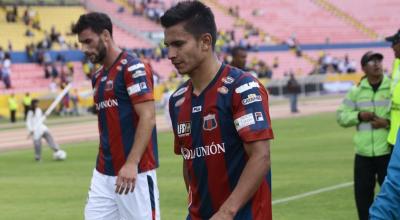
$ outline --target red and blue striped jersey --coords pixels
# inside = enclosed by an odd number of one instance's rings
[[[139,118],[134,109],[134,105],[142,102],[154,100],[153,89],[153,79],[152,73],[149,67],[125,52],[122,52],[110,68],[107,70],[102,67],[95,73],[92,79],[94,101],[98,116],[99,139],[99,151],[97,159],[96,169],[101,173],[112,176],[116,176],[128,157],[134,142],[134,136],[136,131]],[[154,126],[151,138],[138,166],[138,173],[158,168],[158,153],[157,144],[156,129]]]
[[[201,94],[197,96],[193,94],[193,87],[190,79],[178,88],[170,98],[170,113],[175,139],[174,150],[176,154],[181,154],[188,169],[189,191],[189,214],[187,219],[197,220],[208,219],[216,212],[233,191],[236,186],[249,157],[244,148],[244,143],[260,140],[273,139],[273,133],[270,121],[267,92],[260,82],[250,74],[228,65],[223,64],[215,77]],[[271,202],[271,175],[269,170],[257,191],[252,197],[238,212],[234,219],[259,220],[267,220],[272,219]]]

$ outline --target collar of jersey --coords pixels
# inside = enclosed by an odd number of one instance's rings
[[[111,70],[120,59],[124,53],[124,51],[121,51],[117,58],[115,59],[111,66],[107,69],[104,67],[103,75],[104,74],[108,74],[109,70]]]
[[[195,95],[193,92],[193,85],[191,81],[190,82],[190,88],[192,96],[197,97],[199,97],[203,95],[208,89],[212,87],[219,78],[225,68],[225,64],[223,63],[222,63],[217,73],[213,79],[208,85],[199,95]]]

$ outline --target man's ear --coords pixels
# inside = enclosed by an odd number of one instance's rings
[[[207,51],[212,48],[212,40],[213,40],[211,35],[208,33],[201,35],[201,48],[203,51]]]
[[[111,39],[111,33],[106,29],[104,29],[101,34],[102,37],[104,41],[112,40]]]

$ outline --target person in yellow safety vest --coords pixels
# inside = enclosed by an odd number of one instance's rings
[[[397,134],[400,124],[400,29],[396,34],[395,34],[386,38],[386,41],[391,42],[391,46],[393,50],[395,55],[395,59],[393,63],[392,77],[391,90],[392,99],[391,116],[391,126],[390,131],[388,137],[388,141],[391,145],[395,145]]]
[[[18,105],[14,94],[13,92],[8,99],[8,104],[10,112],[10,119],[11,123],[15,123],[16,121],[16,113]]]
[[[30,96],[30,93],[28,92],[26,93],[25,94],[25,95],[23,99],[24,113],[24,120],[26,120],[27,115],[29,110],[30,110],[32,99]]]

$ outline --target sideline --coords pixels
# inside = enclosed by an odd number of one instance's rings
[[[310,196],[318,194],[325,192],[331,191],[342,188],[348,187],[353,185],[353,182],[348,182],[324,188],[304,193],[289,197],[285,198],[279,199],[272,201],[272,205],[280,204],[282,203],[286,203],[290,201],[299,199]]]

